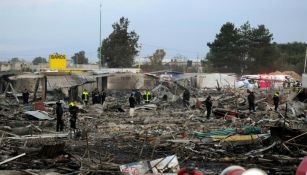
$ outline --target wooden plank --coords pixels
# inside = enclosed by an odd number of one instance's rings
[[[17,102],[19,103],[18,96],[17,98],[16,92],[11,83],[9,81],[9,86],[11,87],[13,94]]]
[[[21,154],[17,156],[4,160],[5,161],[0,162],[0,165],[4,164],[11,161],[24,156],[26,155],[26,153],[22,153],[24,154]]]
[[[39,87],[39,80],[41,79],[36,79],[36,82],[33,96],[33,101],[37,100],[36,99],[37,92]]]
[[[45,75],[44,78],[41,79],[42,91],[42,100],[45,101],[46,100],[47,86],[47,78]]]

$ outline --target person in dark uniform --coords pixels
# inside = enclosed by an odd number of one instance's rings
[[[99,98],[99,92],[97,88],[95,88],[92,93],[92,104],[95,104],[99,103],[100,99]]]
[[[190,99],[190,93],[188,89],[185,89],[184,93],[183,94],[183,103],[184,107],[189,107],[190,105],[189,101]]]
[[[250,113],[253,109],[253,112],[255,112],[255,97],[254,92],[251,91],[248,96],[247,99],[248,99],[249,109]]]
[[[135,96],[134,98],[134,93],[131,93],[130,97],[129,98],[129,105],[130,109],[129,113],[130,117],[133,117],[134,115],[134,110],[136,103]]]
[[[103,88],[100,94],[100,102],[103,106],[103,104],[105,101],[107,95],[106,94],[105,90]]]
[[[136,104],[137,103],[139,106],[141,103],[142,95],[140,91],[137,89],[135,93]]]
[[[205,105],[207,110],[207,119],[209,119],[211,114],[212,108],[212,102],[210,94],[205,101]]]
[[[78,107],[77,107],[75,102],[70,102],[69,104],[70,120],[70,128],[73,130],[77,129],[76,124],[77,119]]]
[[[22,91],[23,104],[28,104],[29,96],[30,95],[27,89],[24,89],[23,93]]]
[[[64,125],[64,123],[62,117],[64,112],[63,111],[62,103],[59,101],[57,101],[56,104],[56,117],[57,121],[56,126],[56,130],[57,132],[62,131],[63,131]]]

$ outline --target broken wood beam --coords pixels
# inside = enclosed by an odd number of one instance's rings
[[[24,156],[26,155],[26,153],[22,153],[24,154],[21,154],[17,156],[4,160],[5,161],[0,162],[0,165],[4,164],[11,161]]]

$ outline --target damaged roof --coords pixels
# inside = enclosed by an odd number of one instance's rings
[[[48,76],[47,79],[47,88],[49,89],[66,88],[80,85],[92,82],[95,82],[95,78],[96,77],[92,76],[76,75],[74,76]]]

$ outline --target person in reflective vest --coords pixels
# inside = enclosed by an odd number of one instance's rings
[[[89,93],[85,88],[84,91],[82,93],[82,100],[85,105],[88,105],[89,97]]]
[[[77,129],[76,128],[76,122],[77,118],[78,108],[76,105],[76,103],[72,101],[72,102],[69,103],[70,120],[70,128],[73,130]]]
[[[149,90],[147,89],[146,89],[143,96],[145,103],[149,103],[151,99],[151,94]]]
[[[275,108],[275,111],[277,111],[279,104],[280,99],[279,96],[279,92],[275,92],[274,97],[273,95],[273,100]]]

